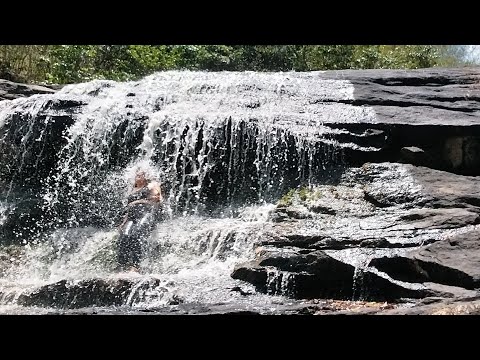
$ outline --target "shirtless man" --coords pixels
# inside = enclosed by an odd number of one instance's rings
[[[127,213],[120,227],[120,236],[118,240],[118,263],[123,270],[137,270],[142,256],[142,243],[153,229],[156,211],[163,200],[160,183],[154,180],[148,179],[144,171],[139,171],[136,175],[133,189],[128,198]]]

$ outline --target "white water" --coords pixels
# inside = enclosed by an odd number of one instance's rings
[[[230,275],[235,264],[252,259],[255,241],[260,237],[272,203],[288,189],[302,183],[310,184],[323,174],[327,166],[341,161],[341,150],[336,142],[326,138],[329,133],[341,131],[323,127],[324,123],[376,121],[372,109],[334,102],[353,99],[353,86],[349,81],[319,79],[316,73],[221,73],[170,71],[149,76],[137,82],[94,81],[65,87],[54,95],[36,95],[28,98],[0,102],[0,130],[5,127],[15,141],[9,141],[8,148],[15,160],[15,175],[2,194],[8,201],[15,190],[18,194],[18,182],[27,166],[38,164],[50,139],[47,129],[62,125],[61,115],[71,117],[75,122],[61,133],[64,142],[58,150],[58,160],[51,172],[41,183],[42,212],[47,220],[39,221],[45,231],[39,240],[23,239],[27,244],[11,256],[10,250],[0,249],[0,300],[4,312],[16,312],[15,302],[19,295],[64,279],[73,284],[91,278],[109,279],[130,278],[136,283],[127,299],[127,306],[158,306],[168,304],[174,295],[188,303],[242,302],[259,304],[275,302],[275,296],[260,295],[243,296],[230,289],[240,285],[244,291],[255,293],[251,285],[231,279]],[[147,251],[141,266],[141,274],[120,274],[115,271],[115,241],[119,210],[124,206],[136,172],[140,167],[165,185],[167,219],[159,224],[149,237]],[[271,295],[275,295],[288,285],[289,274],[281,277],[271,275]],[[83,105],[76,108],[53,107],[51,102],[73,101]],[[13,121],[12,114],[22,116],[16,128],[7,128]],[[4,208],[0,203],[0,225],[5,221]],[[87,227],[98,221],[106,228]]]
[[[7,218],[7,212],[8,208],[7,208],[6,204],[0,201],[0,226],[4,224],[4,223]]]
[[[136,308],[146,308],[167,306],[175,299],[180,299],[181,303],[200,303],[205,305],[224,304],[230,303],[247,308],[258,309],[259,306],[275,306],[282,297],[256,294],[254,288],[247,283],[232,279],[230,275],[236,263],[253,259],[254,243],[262,233],[262,227],[272,206],[249,207],[237,218],[204,218],[192,215],[184,217],[178,217],[159,224],[148,239],[145,256],[138,273],[118,273],[115,269],[115,242],[117,235],[116,231],[102,231],[92,228],[64,230],[57,230],[48,241],[37,244],[28,244],[15,254],[9,255],[0,250],[0,258],[11,257],[0,267],[3,273],[0,279],[0,313],[42,313],[43,309],[22,308],[15,305],[19,296],[62,280],[67,280],[72,284],[91,279],[103,279],[113,283],[118,279],[130,279],[134,284],[124,304]],[[252,295],[243,296],[231,289],[237,286]],[[160,283],[154,283],[151,279],[157,279]]]
[[[246,192],[253,192],[256,200],[268,199],[286,184],[285,174],[292,171],[283,167],[293,155],[280,146],[287,146],[289,136],[293,136],[298,157],[295,166],[298,173],[296,180],[312,182],[314,177],[329,162],[337,162],[341,155],[335,144],[326,139],[320,148],[319,142],[330,129],[322,126],[323,122],[362,121],[373,121],[375,114],[367,107],[358,107],[331,101],[353,100],[353,86],[349,81],[317,79],[315,73],[256,73],[252,72],[226,73],[171,71],[152,75],[138,82],[117,83],[112,81],[95,81],[65,87],[54,95],[39,95],[29,98],[5,102],[0,110],[0,127],[11,114],[19,111],[28,119],[43,111],[47,116],[45,123],[53,121],[50,116],[61,115],[62,111],[55,113],[48,105],[50,101],[73,100],[86,104],[74,116],[76,122],[65,131],[66,144],[62,147],[56,172],[46,181],[44,199],[50,207],[66,199],[73,207],[80,201],[85,202],[84,194],[94,191],[97,182],[103,183],[106,191],[116,186],[125,192],[132,180],[133,169],[141,165],[148,168],[152,175],[172,184],[167,197],[175,213],[190,209],[197,213],[203,206],[212,181],[208,175],[219,166],[214,162],[225,155],[222,172],[229,184],[222,195],[231,200]],[[29,149],[34,141],[43,141],[42,135],[31,130],[32,120],[15,152],[19,156],[20,169],[25,159],[32,155]],[[113,145],[130,152],[129,170],[113,171],[109,157]],[[131,139],[145,128],[141,140],[135,150],[131,148]],[[69,221],[74,224],[82,222],[74,215]],[[246,158],[248,151],[254,151],[254,158]]]

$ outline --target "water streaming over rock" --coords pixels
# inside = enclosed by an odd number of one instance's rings
[[[42,287],[66,280],[58,296],[77,296],[65,307],[81,304],[82,292],[75,287],[84,279],[106,279],[114,285],[118,275],[114,270],[116,231],[136,170],[142,168],[152,177],[161,180],[166,201],[164,221],[158,224],[150,236],[140,275],[130,286],[120,305],[222,302],[249,298],[227,289],[240,285],[228,275],[236,262],[252,258],[253,248],[273,203],[290,188],[317,182],[328,174],[328,168],[342,163],[342,148],[328,135],[337,130],[322,126],[324,121],[334,121],[333,116],[363,119],[372,115],[362,108],[332,101],[353,99],[353,86],[346,80],[319,80],[314,73],[219,73],[174,71],[154,74],[139,81],[122,83],[100,80],[66,86],[58,93],[0,102],[0,224],[2,231],[3,254],[15,253],[10,258],[2,255],[0,291],[2,304],[35,303],[34,298],[55,306],[41,295]],[[280,278],[272,276],[272,294],[281,293],[275,288],[288,286],[288,273]],[[241,283],[245,293],[249,286]]]

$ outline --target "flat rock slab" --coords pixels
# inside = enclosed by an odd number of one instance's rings
[[[376,115],[376,122],[387,125],[398,124],[418,125],[461,126],[479,125],[480,97],[480,69],[475,67],[457,69],[437,68],[410,70],[386,70],[382,69],[368,70],[351,70],[329,71],[324,72],[318,76],[327,79],[340,79],[350,81],[354,86],[354,104],[371,106],[374,110]]]
[[[26,97],[37,94],[51,94],[57,92],[54,89],[42,86],[36,85],[25,84],[17,83],[4,79],[0,79],[0,100],[12,100],[21,97]]]

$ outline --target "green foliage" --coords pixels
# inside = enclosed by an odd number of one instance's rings
[[[74,83],[95,79],[130,80],[139,78],[157,71],[176,69],[209,70],[214,71],[292,71],[380,68],[403,68],[410,69],[437,66],[457,66],[465,64],[466,46],[400,45],[229,45],[50,45],[21,45],[17,46],[0,45],[0,77],[30,82],[51,83]]]
[[[277,206],[282,207],[292,206],[295,202],[301,203],[299,202],[313,201],[318,199],[322,196],[322,192],[319,190],[312,189],[306,186],[303,186],[298,189],[291,189],[284,195],[281,198],[277,203]]]
[[[53,46],[50,52],[50,68],[47,74],[47,79],[49,82],[60,83],[68,83],[79,82],[92,79],[92,74],[95,70],[93,60],[95,57],[97,50],[95,46],[69,45],[63,45],[59,46]]]
[[[284,207],[292,205],[295,193],[296,193],[296,189],[292,189],[288,191],[287,194],[283,195],[281,199],[278,201],[277,205],[280,207]]]
[[[235,57],[234,50],[231,46],[217,45],[196,45],[194,46],[176,46],[172,49],[176,56],[177,61],[174,65],[175,68],[185,69],[206,70],[218,71],[225,70],[232,70],[232,61]]]
[[[168,46],[135,45],[129,45],[126,51],[132,59],[128,67],[124,70],[128,70],[134,74],[142,76],[149,74],[155,71],[171,69],[175,67],[177,57]]]
[[[303,187],[298,191],[299,199],[303,202],[304,202],[308,199],[310,191],[309,190],[307,187]]]
[[[48,68],[50,46],[34,45],[0,45],[0,78],[8,79],[13,81],[22,82],[37,82],[45,80],[47,68]]]

